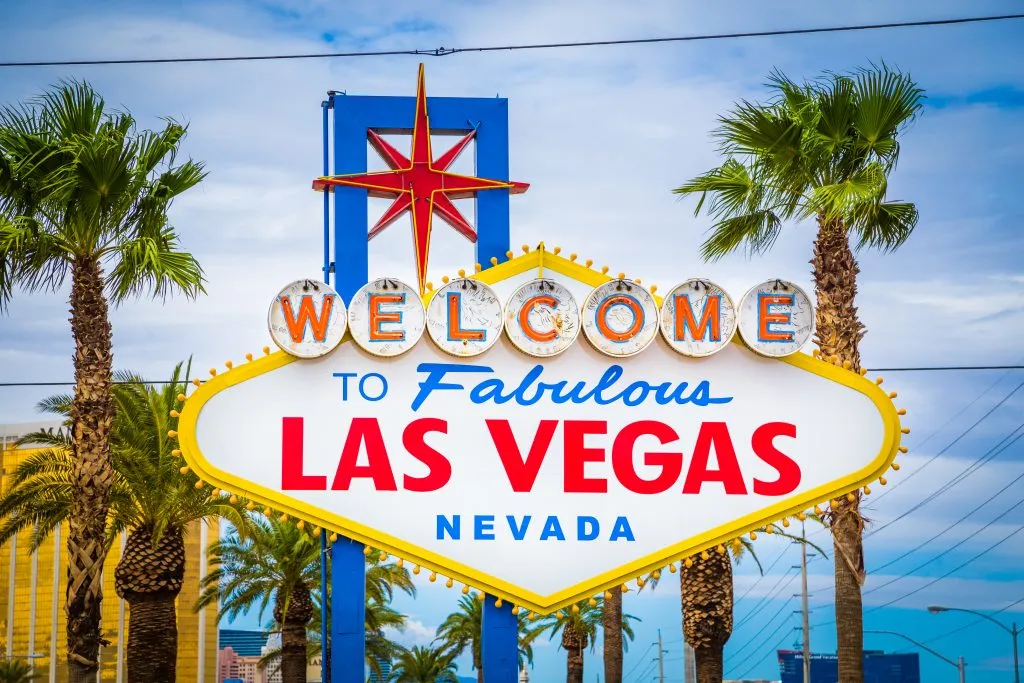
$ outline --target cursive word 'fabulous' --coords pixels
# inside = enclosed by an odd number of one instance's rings
[[[489,377],[478,382],[468,390],[470,399],[475,404],[489,403],[500,404],[514,402],[522,406],[529,406],[546,399],[555,404],[592,402],[599,405],[619,403],[628,407],[638,406],[651,399],[660,405],[684,405],[707,406],[732,402],[733,396],[712,396],[710,381],[702,380],[694,384],[668,381],[657,383],[639,380],[626,384],[622,382],[623,370],[620,365],[610,365],[596,382],[578,381],[574,383],[566,380],[551,382],[540,381],[545,367],[538,364],[529,370],[518,383],[507,383],[498,377]],[[440,363],[420,363],[416,372],[427,374],[419,383],[419,390],[411,405],[412,411],[417,411],[431,394],[441,391],[466,391],[464,384],[446,380],[448,376],[492,374],[494,370],[489,366]]]

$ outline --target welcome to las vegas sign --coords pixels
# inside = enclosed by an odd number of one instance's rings
[[[177,434],[187,463],[208,483],[314,525],[322,526],[529,609],[546,613],[870,484],[883,474],[899,450],[899,414],[883,390],[865,377],[795,350],[809,334],[813,312],[805,295],[787,283],[772,281],[735,300],[712,284],[690,279],[661,298],[634,281],[614,278],[540,248],[424,295],[394,279],[376,279],[345,303],[327,286],[308,282],[286,290],[270,304],[270,327],[282,349],[219,374],[196,389],[182,407]]]

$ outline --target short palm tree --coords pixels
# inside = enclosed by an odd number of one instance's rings
[[[458,683],[457,670],[454,654],[438,648],[415,646],[408,650],[403,650],[398,656],[391,674],[391,680],[395,683]]]
[[[107,111],[103,99],[87,84],[70,81],[24,104],[0,108],[0,313],[17,290],[58,291],[71,276],[70,304],[76,385],[71,405],[73,470],[72,511],[68,537],[69,579],[66,595],[66,641],[70,683],[83,683],[95,680],[100,642],[101,586],[109,499],[114,478],[110,456],[110,427],[113,417],[111,328],[107,306],[143,294],[161,297],[178,290],[193,298],[202,291],[203,274],[196,260],[178,247],[178,237],[167,217],[172,200],[204,179],[203,166],[192,161],[177,162],[177,152],[187,129],[169,120],[162,131],[139,131],[130,113]]]
[[[304,683],[307,659],[307,627],[314,615],[316,595],[314,591],[319,582],[321,544],[308,528],[300,528],[294,523],[274,516],[254,518],[247,531],[234,530],[209,549],[212,569],[202,581],[202,593],[196,607],[203,608],[220,600],[220,618],[232,619],[256,606],[260,621],[273,599],[272,615],[275,627],[281,634],[280,670],[283,683]]]
[[[705,208],[714,221],[701,252],[706,259],[716,259],[739,249],[758,254],[770,249],[787,221],[815,220],[817,227],[812,262],[817,302],[815,340],[825,359],[855,371],[860,371],[859,343],[865,332],[854,305],[859,269],[851,244],[851,234],[856,248],[873,247],[889,253],[904,244],[917,224],[918,214],[915,204],[887,199],[888,176],[896,166],[901,148],[899,138],[922,108],[923,92],[908,75],[886,66],[872,66],[847,75],[831,74],[821,80],[798,84],[776,71],[769,79],[774,96],[764,104],[743,102],[722,118],[714,134],[726,159],[721,165],[676,188],[675,193],[700,195],[697,212]],[[835,594],[839,683],[862,682],[863,630],[861,588],[865,575],[862,538],[864,524],[859,512],[860,493],[839,500],[829,516],[835,551]]]
[[[463,595],[460,599],[457,610],[449,614],[438,628],[435,642],[454,653],[454,657],[458,657],[468,649],[472,658],[473,666],[477,673],[478,683],[484,683],[484,671],[482,661],[482,628],[483,606],[480,593]],[[532,643],[536,635],[530,626],[526,610],[520,610],[517,617],[519,638],[518,661],[520,668],[533,662]]]
[[[177,651],[176,600],[182,586],[185,569],[184,537],[191,522],[224,518],[237,525],[245,524],[245,513],[237,498],[213,497],[207,488],[196,488],[197,476],[180,472],[183,462],[173,453],[174,445],[167,436],[178,420],[171,415],[187,385],[179,362],[166,383],[159,387],[144,384],[139,376],[126,372],[117,372],[113,395],[116,408],[110,431],[111,457],[114,473],[111,484],[110,509],[101,550],[108,551],[113,540],[125,530],[128,539],[114,574],[117,593],[130,605],[126,664],[130,681],[175,682]],[[0,543],[24,529],[33,527],[32,545],[34,549],[60,524],[73,520],[76,467],[68,431],[27,434],[21,441],[49,446],[21,461],[12,473],[8,489],[0,499]],[[47,411],[62,416],[70,428],[73,397],[53,396],[39,404]]]
[[[214,568],[203,582],[203,591],[196,609],[221,601],[220,617],[232,618],[255,607],[260,620],[273,598],[274,629],[281,632],[281,649],[265,656],[264,665],[279,667],[283,683],[304,682],[306,663],[318,654],[320,642],[320,611],[322,602],[319,588],[321,554],[319,538],[308,528],[278,517],[260,517],[242,533],[234,531],[210,549],[211,564]],[[414,597],[415,588],[405,565],[370,551],[366,573],[366,662],[374,672],[381,676],[380,661],[392,659],[400,650],[385,634],[384,629],[402,630],[406,617],[389,606],[396,589]]]
[[[584,665],[583,651],[589,646],[593,649],[598,628],[602,626],[605,597],[580,600],[569,607],[543,617],[537,622],[536,635],[547,633],[551,639],[561,634],[561,647],[566,651],[567,683],[583,683]],[[624,637],[624,644],[633,639],[634,633],[630,622],[638,619],[632,615],[623,614],[621,630]]]

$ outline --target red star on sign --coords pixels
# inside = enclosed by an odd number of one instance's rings
[[[340,185],[367,189],[372,197],[394,198],[393,203],[369,231],[368,239],[372,239],[406,212],[411,211],[420,292],[425,291],[425,286],[432,218],[435,214],[472,242],[476,243],[476,230],[455,206],[452,199],[473,198],[479,190],[507,189],[513,194],[524,193],[529,187],[528,183],[501,181],[451,173],[447,171],[475,136],[475,130],[462,137],[452,148],[436,159],[432,156],[423,67],[421,63],[419,70],[411,155],[407,158],[373,130],[368,130],[368,141],[392,170],[317,178],[313,183],[313,189],[321,191]]]

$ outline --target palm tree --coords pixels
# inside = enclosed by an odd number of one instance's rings
[[[483,614],[482,593],[464,595],[459,599],[458,610],[449,614],[438,628],[435,642],[452,651],[454,657],[458,657],[468,648],[472,656],[473,666],[477,673],[478,683],[484,683],[484,671],[482,661],[482,620]],[[518,654],[518,663],[520,668],[533,662],[532,642],[536,636],[528,621],[528,614],[524,609],[517,613],[519,639]]]
[[[279,659],[283,683],[304,682],[306,663],[319,652],[321,595],[319,589],[321,553],[318,537],[302,523],[301,527],[282,518],[266,517],[257,520],[241,533],[235,530],[209,550],[213,569],[203,581],[203,591],[195,609],[199,609],[220,600],[220,618],[226,617],[230,619],[257,606],[260,621],[273,598],[273,620],[282,637],[280,651],[268,653],[264,660],[267,665]],[[398,651],[398,647],[382,633],[387,628],[402,630],[406,617],[389,606],[396,588],[414,597],[415,589],[409,572],[400,561],[386,562],[386,557],[370,551],[366,576],[366,663],[380,676],[380,660],[390,660]]]
[[[743,102],[720,120],[721,125],[714,133],[726,158],[722,164],[674,190],[681,194],[699,193],[698,214],[704,206],[715,221],[701,249],[705,259],[716,259],[744,247],[749,254],[769,251],[782,229],[783,221],[816,220],[817,227],[812,262],[817,302],[815,340],[826,360],[860,372],[859,342],[866,331],[858,318],[855,301],[858,267],[851,245],[851,232],[858,248],[873,247],[889,253],[904,244],[919,220],[914,203],[887,200],[887,181],[898,160],[901,134],[922,108],[923,92],[908,75],[885,66],[871,66],[846,75],[835,74],[799,85],[777,71],[769,78],[774,97],[765,104]],[[839,500],[829,516],[835,551],[835,599],[840,683],[862,682],[863,633],[861,588],[865,575],[862,540],[864,523],[860,513],[860,492]]]
[[[15,289],[57,291],[71,274],[70,308],[76,382],[72,404],[73,506],[67,543],[69,563],[65,610],[67,615],[66,639],[70,683],[84,683],[95,679],[100,641],[101,585],[109,498],[114,479],[109,443],[114,407],[111,391],[112,348],[108,306],[142,294],[163,297],[178,290],[193,298],[203,291],[202,269],[191,255],[179,249],[177,236],[166,215],[174,198],[200,182],[205,175],[200,163],[175,161],[186,128],[170,120],[161,132],[138,131],[130,113],[106,111],[103,99],[86,83],[67,82],[23,105],[0,108],[0,312],[5,309]]]
[[[570,607],[542,617],[536,628],[537,635],[547,632],[550,639],[561,633],[561,647],[567,652],[567,683],[583,683],[584,663],[583,652],[589,646],[593,648],[598,627],[603,625],[603,605],[608,596],[581,600]],[[633,640],[634,634],[630,621],[639,619],[631,615],[623,614],[621,630],[626,640]]]
[[[283,683],[304,683],[307,657],[307,627],[314,614],[316,596],[313,590],[319,583],[320,547],[318,538],[308,529],[278,518],[255,518],[246,532],[234,530],[210,549],[212,571],[202,580],[202,593],[196,607],[200,609],[221,600],[219,617],[232,619],[256,606],[260,621],[273,598],[272,615],[276,628],[281,634],[281,660],[280,667]]]
[[[126,530],[128,539],[115,572],[116,591],[129,605],[127,664],[129,679],[159,683],[174,681],[177,652],[176,599],[182,587],[185,569],[184,537],[191,522],[224,518],[237,525],[245,524],[245,511],[236,497],[211,496],[208,489],[195,487],[198,480],[194,474],[181,475],[182,460],[175,456],[167,433],[177,425],[173,410],[186,386],[180,362],[174,369],[168,382],[159,388],[145,384],[139,376],[125,371],[114,374],[118,384],[112,388],[116,408],[110,431],[111,458],[114,474],[111,484],[110,507],[102,549],[105,555],[114,539]],[[27,434],[20,442],[43,444],[49,447],[26,458],[15,467],[7,490],[0,499],[0,542],[4,542],[24,529],[33,528],[31,547],[36,550],[57,525],[73,519],[76,467],[68,430]],[[62,416],[70,427],[74,398],[60,394],[41,401],[42,409]]]
[[[415,646],[409,650],[403,650],[399,655],[390,679],[396,683],[458,683],[457,668],[454,662],[455,654],[440,649],[427,647]]]

